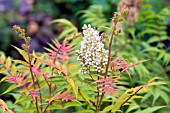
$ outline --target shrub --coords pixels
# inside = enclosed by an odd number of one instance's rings
[[[122,31],[117,25],[122,23],[124,19],[128,12],[128,9],[123,9],[119,12],[115,12],[110,27],[106,26],[101,29],[106,29],[106,32],[101,33],[96,29],[86,24],[82,27],[83,29],[83,41],[81,38],[80,33],[71,33],[77,29],[70,32],[70,37],[62,39],[62,42],[53,39],[53,44],[49,44],[50,48],[46,48],[47,52],[43,53],[30,52],[30,44],[31,38],[25,34],[25,30],[16,25],[12,28],[19,34],[19,37],[25,41],[25,44],[22,44],[22,48],[12,46],[20,53],[24,60],[13,60],[9,57],[6,58],[4,54],[1,55],[0,60],[0,66],[1,64],[0,72],[7,75],[0,81],[5,81],[13,83],[3,94],[5,94],[15,89],[15,93],[11,93],[15,98],[16,100],[11,109],[17,113],[22,112],[30,112],[44,113],[47,111],[51,112],[54,110],[62,111],[63,112],[67,110],[70,112],[94,112],[96,113],[101,112],[103,113],[108,112],[112,112],[121,111],[120,109],[123,105],[127,105],[129,100],[137,98],[142,98],[142,96],[135,96],[139,91],[142,92],[146,91],[149,86],[164,84],[163,82],[158,82],[159,78],[155,77],[151,79],[144,85],[139,86],[129,89],[125,88],[125,85],[122,80],[123,76],[121,75],[126,72],[130,79],[131,77],[129,70],[131,68],[141,64],[144,60],[135,61],[135,63],[128,64],[124,57],[119,57],[118,49],[112,50],[113,48],[112,44]],[[52,21],[55,22],[62,22],[71,27],[73,26],[71,23],[63,19]],[[11,112],[3,101],[1,101],[1,106],[4,111]],[[165,106],[154,107],[149,109],[150,110],[160,109]],[[144,109],[143,112],[148,111],[148,109]],[[112,35],[107,35],[107,32]],[[78,43],[80,42],[80,49]]]

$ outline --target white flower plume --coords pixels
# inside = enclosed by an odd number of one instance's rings
[[[81,41],[81,46],[80,50],[77,50],[76,53],[78,57],[78,60],[81,61],[81,64],[83,67],[81,70],[82,73],[85,74],[89,72],[90,71],[94,71],[101,72],[103,71],[105,66],[107,63],[108,55],[107,57],[108,50],[106,50],[104,49],[104,45],[101,40],[101,36],[99,36],[99,32],[95,29],[90,27],[92,26],[89,25],[85,25],[81,28],[83,29],[83,33],[84,37],[82,43]]]

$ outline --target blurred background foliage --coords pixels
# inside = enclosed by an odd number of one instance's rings
[[[18,39],[14,33],[11,28],[14,24],[20,25],[27,30],[28,35],[32,37],[32,48],[37,51],[42,51],[42,50],[41,46],[45,46],[48,44],[45,42],[50,42],[51,39],[56,38],[62,32],[63,28],[59,25],[60,26],[50,25],[48,24],[51,20],[59,18],[65,18],[71,21],[75,25],[79,28],[80,24],[80,21],[76,15],[77,12],[81,10],[87,9],[90,5],[96,4],[100,4],[103,8],[105,13],[108,18],[112,16],[113,12],[113,9],[116,9],[116,6],[117,0],[100,0],[102,1],[94,0],[49,0],[51,1],[43,0],[1,0],[0,3],[0,25],[2,29],[1,28],[0,35],[0,50],[7,52],[7,55],[11,55],[17,57],[15,53],[16,52],[10,51],[13,50],[10,45],[11,44],[15,44],[20,45],[18,44],[23,43]]]
[[[19,56],[15,50],[10,46],[13,45],[20,46],[22,42],[16,35],[12,29],[12,26],[16,24],[19,25],[27,30],[27,34],[32,37],[31,48],[38,52],[42,52],[45,50],[42,48],[48,46],[46,42],[51,42],[51,40],[58,37],[61,39],[69,34],[68,28],[69,29],[75,27],[79,28],[76,30],[80,31],[82,25],[89,22],[92,26],[109,26],[112,17],[114,12],[117,11],[117,5],[120,0],[0,0],[0,28],[1,26],[0,35],[0,51],[5,52],[6,56],[11,56],[17,59]],[[121,109],[127,112],[135,112],[136,110],[143,109],[150,107],[158,106],[155,111],[161,106],[170,106],[170,77],[169,79],[170,73],[170,37],[169,39],[170,33],[170,0],[143,0],[143,4],[139,12],[137,21],[132,25],[123,25],[124,32],[121,36],[116,38],[115,43],[112,50],[119,49],[119,56],[126,58],[130,62],[136,62],[137,60],[144,59],[148,61],[130,70],[130,72],[132,77],[131,81],[127,75],[122,80],[122,84],[124,84],[125,89],[131,87],[141,85],[145,83],[151,78],[157,76],[161,77],[167,84],[163,86],[157,86],[152,88],[152,90],[146,93],[142,93],[139,95],[145,96],[141,99],[134,99],[130,101],[133,106],[125,106]],[[74,26],[70,27],[62,23],[64,21],[54,19],[64,18],[72,22]],[[157,111],[160,113],[168,113],[169,108],[164,108]],[[3,88],[1,90],[1,94],[10,84],[3,84]],[[59,24],[48,24],[53,20]],[[103,30],[103,27],[99,28],[99,30]],[[7,100],[6,96],[4,100]],[[68,29],[64,29],[67,27]]]

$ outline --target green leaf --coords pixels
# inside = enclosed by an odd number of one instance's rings
[[[23,57],[28,63],[29,61],[29,60],[27,52],[17,47],[12,45],[16,50],[17,48],[17,50]]]
[[[127,113],[131,112],[136,109],[140,108],[140,106],[136,104],[132,104],[132,106],[131,104],[126,112]]]
[[[2,54],[0,58],[0,64],[4,64],[4,62],[6,58],[4,54]]]
[[[30,107],[28,108],[22,107],[22,110],[20,111],[24,111],[26,113],[33,113],[31,112],[35,113],[36,109],[36,107]]]
[[[152,107],[148,107],[147,109],[145,109],[139,113],[152,113],[158,110],[159,109],[164,108],[162,107],[167,107],[165,106],[156,106]]]
[[[159,29],[160,26],[159,26],[155,24],[150,23],[146,23],[145,26],[146,28],[155,29]]]
[[[6,61],[6,66],[7,70],[10,68],[11,64],[11,58],[9,56]]]
[[[157,89],[157,91],[162,99],[163,99],[166,103],[168,106],[170,102],[170,97],[169,96],[166,92],[159,89]]]
[[[145,94],[141,100],[141,103],[144,103],[142,102],[149,100],[147,99],[151,98],[152,94],[151,96],[151,93],[146,93],[148,94]]]
[[[76,113],[94,113],[94,111],[92,110],[83,110],[79,111],[76,111]]]
[[[62,105],[58,105],[52,104],[54,105],[50,105],[47,110],[52,110],[59,109],[63,109]]]
[[[156,91],[157,92],[153,93],[153,96],[154,98],[152,102],[152,105],[153,107],[156,101],[160,96],[158,92]]]
[[[83,105],[79,102],[75,101],[73,102],[68,102],[64,105],[64,109],[66,109],[73,106],[79,106]]]
[[[14,62],[25,65],[25,66],[29,66],[29,64],[28,63],[21,60],[13,60]]]
[[[163,41],[168,39],[168,37],[166,36],[157,37],[159,36],[153,36],[152,38],[151,36],[147,42],[151,43],[155,42],[159,42],[160,40]]]
[[[11,72],[12,75],[16,75],[17,69],[15,65],[12,65]]]
[[[71,86],[73,90],[76,97],[77,99],[78,91],[78,87],[74,82],[72,79],[67,76],[66,77],[67,81]]]
[[[72,64],[68,64],[67,68],[69,69],[67,70],[73,70],[77,67],[81,65],[77,63],[70,63]]]
[[[107,113],[114,108],[114,105],[110,105],[106,107],[103,109],[104,110],[99,113]]]
[[[6,113],[7,112],[8,113],[15,113],[13,111],[9,109],[6,103],[1,99],[0,100],[0,106],[2,109],[2,113]],[[6,112],[5,112],[5,111],[6,111]]]
[[[11,91],[16,88],[18,87],[16,86],[18,85],[14,84],[10,86],[6,91],[1,94],[2,95],[7,93]]]
[[[126,93],[124,94],[118,99],[114,105],[114,107],[112,107],[112,111],[113,113],[117,111],[118,109],[119,111],[119,109],[125,100],[125,99],[129,97],[129,94]]]
[[[90,103],[89,98],[86,92],[85,91],[80,89],[80,91],[79,91],[81,95],[85,100],[86,101],[89,103]]]
[[[74,33],[72,34],[76,33],[75,28],[69,28],[71,29],[66,29],[57,37],[57,41],[58,40],[65,38],[68,34],[71,34]]]
[[[55,23],[62,23],[63,24],[71,27],[74,26],[71,22],[66,19],[62,18],[64,19],[56,19],[50,22],[50,24]]]
[[[50,24],[53,23],[59,23],[65,27],[64,31],[61,33],[57,39],[58,40],[59,40],[67,36],[68,36],[68,35],[73,33],[73,34],[78,32],[77,28],[69,21],[66,19],[58,19],[51,21]]]
[[[151,82],[153,83],[149,83],[148,86],[157,85],[167,84],[163,82]]]
[[[3,73],[7,71],[7,69],[5,68],[0,68],[0,73]]]
[[[163,58],[163,62],[166,66],[170,61],[170,54],[166,53]]]
[[[28,97],[24,99],[20,99],[17,103],[19,102],[20,103],[24,103],[29,102],[33,100],[31,97],[32,96],[26,96]]]
[[[8,76],[6,76],[2,78],[0,82],[4,82],[3,81],[8,79]]]
[[[18,98],[17,98],[14,104],[16,104],[24,100],[25,100],[26,96],[27,95],[23,94]]]
[[[160,52],[160,50],[158,48],[154,47],[150,47],[142,51],[143,52],[149,51],[150,52]]]

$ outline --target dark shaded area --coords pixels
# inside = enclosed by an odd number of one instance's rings
[[[113,13],[112,9],[116,9],[116,5],[115,4],[119,1],[111,0],[98,1],[94,0],[49,0],[51,1],[43,0],[0,0],[0,25],[2,29],[0,32],[0,50],[5,52],[7,56],[13,56],[14,58],[18,58],[19,56],[15,50],[10,45],[10,44],[15,45],[19,47],[23,42],[23,41],[19,39],[16,33],[12,30],[12,26],[16,24],[16,25],[20,25],[21,27],[26,29],[28,35],[32,38],[31,45],[31,49],[36,51],[40,51],[40,52],[44,51],[43,47],[46,47],[48,42],[55,38],[62,32],[62,28],[58,27],[54,24],[49,26],[49,22],[52,20],[61,18],[65,18],[69,20],[79,28],[80,24],[80,21],[78,16],[76,16],[76,13],[81,10],[87,9],[90,5],[97,4],[98,4],[102,5],[105,13],[108,17],[111,17]]]

